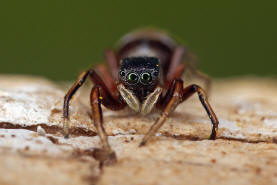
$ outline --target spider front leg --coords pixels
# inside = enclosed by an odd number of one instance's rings
[[[108,164],[112,164],[117,161],[116,160],[116,155],[115,153],[110,146],[108,140],[107,134],[103,126],[103,115],[101,105],[103,105],[108,108],[112,110],[119,110],[123,109],[126,105],[126,103],[122,101],[119,97],[115,98],[112,96],[111,92],[106,89],[105,86],[103,87],[100,85],[96,85],[92,88],[90,96],[90,101],[92,110],[93,122],[103,147],[103,149],[96,149],[93,154],[94,158],[100,161],[102,166],[103,163]]]
[[[152,126],[141,142],[140,145],[141,146],[145,145],[151,136],[155,134],[164,123],[168,117],[175,109],[179,104],[187,99],[195,93],[197,92],[199,97],[200,101],[205,109],[212,123],[213,127],[212,126],[212,131],[209,138],[210,139],[214,140],[216,138],[216,134],[218,129],[218,124],[219,124],[218,120],[209,103],[207,99],[207,96],[203,89],[197,85],[191,85],[183,89],[183,81],[181,80],[174,80],[172,84],[167,93],[163,100],[159,103],[164,107],[162,114],[160,116]]]
[[[91,92],[90,99],[90,100],[92,111],[93,118],[94,122],[94,125],[96,129],[101,142],[103,146],[104,151],[106,151],[108,155],[107,158],[110,159],[110,162],[114,162],[116,161],[116,157],[115,153],[111,148],[108,142],[108,140],[106,132],[103,126],[103,116],[101,106],[101,99],[103,99],[103,98],[100,94],[100,88],[102,87],[96,86],[94,87],[93,88]],[[107,159],[105,158],[102,160],[104,161]]]
[[[64,98],[63,112],[63,116],[64,120],[63,126],[65,138],[69,138],[69,103],[72,97],[77,91],[84,83],[88,76],[89,76],[92,82],[96,85],[102,86],[101,87],[101,91],[104,96],[105,94],[104,105],[107,107],[113,110],[121,109],[124,103],[117,99],[119,94],[114,83],[111,77],[107,78],[110,79],[105,82],[111,85],[107,86],[100,77],[93,69],[90,69],[80,74],[78,78],[71,88],[69,89]],[[108,74],[104,75],[107,76]]]
[[[64,117],[64,131],[65,137],[69,137],[69,103],[72,97],[76,92],[83,84],[88,76],[89,76],[91,80],[95,85],[92,89],[90,99],[92,108],[94,123],[101,142],[103,146],[103,149],[97,149],[94,154],[96,159],[102,162],[106,161],[110,162],[114,162],[116,159],[115,153],[114,153],[109,144],[107,139],[107,135],[103,126],[103,121],[101,105],[102,103],[106,107],[112,110],[119,110],[125,107],[126,103],[119,98],[119,94],[117,90],[109,89],[114,86],[111,81],[105,83],[112,84],[111,87],[107,86],[96,72],[92,68],[82,73],[74,84],[67,93],[64,99],[63,115]],[[107,79],[112,79],[111,77]]]
[[[144,137],[141,143],[140,142],[140,146],[144,146],[152,135],[154,135],[164,123],[170,114],[171,113],[173,112],[182,99],[182,94],[183,84],[173,81],[172,85],[170,85],[174,87],[172,88],[170,88],[169,89],[166,96],[165,95],[164,101],[166,101],[166,103],[159,102],[164,105],[164,108],[160,116],[156,121],[151,127],[147,134]],[[167,98],[170,97],[170,99]],[[170,89],[171,89],[171,93],[170,90]]]

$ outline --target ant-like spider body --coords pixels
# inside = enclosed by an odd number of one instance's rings
[[[105,53],[106,60],[110,68],[110,74],[103,65],[99,65],[94,69],[90,69],[82,73],[74,84],[67,93],[64,99],[63,115],[64,117],[64,129],[65,137],[69,136],[69,103],[71,98],[74,94],[85,81],[88,75],[95,86],[91,89],[90,99],[94,123],[103,147],[101,151],[105,151],[109,160],[114,161],[116,160],[115,152],[110,147],[105,130],[103,126],[103,119],[101,105],[115,111],[123,109],[127,106],[134,111],[145,115],[151,112],[154,107],[162,110],[161,115],[152,126],[139,145],[141,146],[145,145],[151,136],[155,134],[178,105],[197,92],[200,100],[208,115],[213,125],[210,139],[215,139],[218,127],[218,120],[209,103],[206,94],[202,88],[194,84],[184,88],[181,76],[185,71],[189,71],[206,81],[207,88],[209,88],[209,81],[207,77],[196,70],[193,64],[193,59],[192,54],[188,52],[187,48],[179,45],[165,33],[159,31],[146,29],[130,33],[125,36],[121,39],[117,50],[107,50]]]

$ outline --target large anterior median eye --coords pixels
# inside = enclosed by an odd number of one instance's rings
[[[150,83],[152,80],[151,74],[149,73],[142,73],[141,76],[141,81],[146,84]]]
[[[138,82],[138,75],[135,73],[129,73],[127,78],[129,83],[130,83],[134,84]]]

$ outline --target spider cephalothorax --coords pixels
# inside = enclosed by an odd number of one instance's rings
[[[141,57],[130,57],[124,58],[121,62],[119,73],[119,79],[122,84],[118,86],[119,91],[122,97],[130,108],[137,112],[144,114],[148,114],[152,110],[158,99],[163,89],[157,85],[160,83],[160,63],[158,58],[152,57],[143,56]]]

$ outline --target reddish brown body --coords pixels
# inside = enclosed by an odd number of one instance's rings
[[[126,57],[144,55],[156,57],[160,60],[164,74],[166,74],[168,68],[175,49],[177,45],[169,36],[164,33],[151,30],[144,30],[139,32],[131,33],[125,36],[119,41],[118,50],[118,61],[121,61],[121,59]]]
[[[185,62],[193,62],[194,58],[192,54],[188,52],[188,50],[183,46],[180,47],[177,43],[164,32],[148,29],[142,30],[130,33],[121,38],[118,45],[117,54],[117,60],[119,66],[123,58],[133,56],[139,56],[143,55],[156,57],[159,58],[162,68],[162,72],[163,78],[162,76],[163,83],[171,83],[168,81],[173,80],[168,78],[180,77],[184,71],[185,66]],[[182,57],[182,63],[178,61]]]
[[[205,81],[208,88],[209,80],[195,69],[193,63],[193,55],[184,47],[178,44],[165,33],[159,31],[146,29],[131,33],[124,36],[119,42],[117,50],[108,50],[104,53],[110,69],[110,73],[102,64],[98,66],[94,69],[90,69],[82,73],[78,79],[65,96],[63,114],[65,119],[64,126],[65,135],[68,137],[69,131],[69,102],[72,96],[84,82],[88,75],[95,85],[92,89],[91,94],[91,103],[94,123],[103,146],[103,150],[109,153],[107,161],[115,161],[116,155],[109,145],[103,123],[101,104],[110,109],[115,110],[120,110],[127,106],[133,110],[147,115],[152,110],[154,106],[162,110],[161,116],[156,121],[145,136],[140,145],[141,146],[145,145],[149,138],[155,134],[178,105],[195,93],[197,93],[201,102],[207,113],[213,125],[210,139],[215,139],[218,126],[218,121],[207,99],[206,94],[202,88],[194,84],[183,89],[183,82],[181,78],[182,73],[186,70]]]

